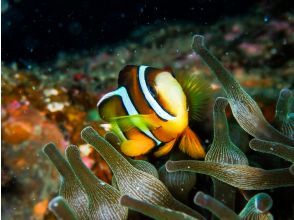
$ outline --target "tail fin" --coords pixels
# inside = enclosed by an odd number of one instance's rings
[[[184,132],[181,139],[179,146],[180,150],[185,153],[196,159],[203,158],[205,157],[205,152],[196,134],[188,127],[187,127]]]

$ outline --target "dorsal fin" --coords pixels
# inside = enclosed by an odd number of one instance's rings
[[[165,66],[163,69],[163,71],[166,71],[172,73],[173,71],[171,67],[169,66]]]
[[[133,80],[137,78],[137,76],[138,66],[134,65],[126,65],[119,73],[118,82],[118,86],[125,86],[131,83],[132,81]]]

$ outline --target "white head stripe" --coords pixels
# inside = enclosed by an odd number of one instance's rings
[[[139,79],[140,85],[142,89],[144,95],[146,99],[152,108],[156,113],[157,115],[163,119],[167,120],[171,120],[175,119],[175,117],[171,115],[163,109],[153,97],[148,89],[147,84],[145,78],[145,71],[148,66],[140,66],[139,69]]]
[[[139,114],[137,110],[135,108],[129,96],[125,87],[120,87],[118,89],[108,93],[103,96],[99,101],[97,105],[98,107],[101,103],[101,102],[108,98],[109,98],[116,95],[120,96],[122,99],[123,104],[129,116],[130,115],[137,115]],[[158,146],[161,142],[149,131],[151,130],[147,129],[145,130],[141,132],[143,132],[149,137],[154,140],[157,144]]]
[[[126,89],[124,88],[126,87],[121,87],[117,89],[104,95],[99,101],[97,105],[98,107],[101,103],[101,102],[108,98],[109,98],[116,95],[120,96],[122,98],[123,104],[125,107],[127,111],[128,115],[133,115],[138,114],[138,113],[131,101],[128,94]]]

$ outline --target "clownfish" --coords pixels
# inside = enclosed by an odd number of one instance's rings
[[[158,69],[142,65],[140,66],[128,65],[120,71],[118,79],[118,88],[104,95],[99,101],[97,105],[100,117],[110,125],[110,130],[116,134],[121,141],[120,149],[126,156],[137,156],[146,154],[155,149],[154,155],[158,157],[168,154],[172,149],[175,144],[179,142],[179,146],[180,150],[194,158],[202,158],[206,155],[197,135],[189,128],[189,107],[193,109],[193,105],[189,106],[187,100],[184,90],[172,72],[166,69]],[[186,88],[190,86],[198,95],[199,102],[199,88],[195,88],[191,80],[185,84]]]

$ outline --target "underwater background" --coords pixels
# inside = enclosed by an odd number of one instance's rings
[[[81,137],[81,131],[89,125],[99,132],[101,119],[96,106],[98,101],[103,95],[117,87],[117,80],[120,70],[128,64],[145,65],[160,68],[169,67],[176,73],[201,75],[208,81],[212,90],[212,97],[202,114],[202,120],[190,122],[190,127],[199,137],[206,152],[211,148],[215,135],[213,114],[216,97],[226,97],[227,93],[208,67],[191,47],[194,34],[200,34],[206,37],[206,46],[231,73],[244,89],[257,103],[267,121],[279,130],[277,100],[282,89],[287,88],[287,94],[293,92],[294,78],[294,1],[232,1],[222,0],[172,1],[113,1],[47,1],[25,0],[1,0],[1,35],[2,39],[1,58],[1,86],[2,90],[1,105],[1,189],[2,193],[1,214],[3,219],[57,219],[48,208],[49,201],[58,195],[60,183],[59,174],[42,149],[48,142],[53,142],[63,155],[68,144],[78,145],[83,163],[101,180],[107,183],[111,183],[114,171],[110,168],[106,159]],[[135,158],[151,162],[159,172],[159,179],[164,183],[175,198],[210,219],[211,213],[193,202],[194,195],[200,191],[213,196],[215,180],[209,175],[181,171],[183,175],[169,177],[163,166],[168,160],[193,159],[179,154],[175,148],[171,154],[158,158],[150,154]],[[293,167],[291,177],[277,176],[281,183],[265,189],[249,188],[246,184],[247,179],[243,177],[244,188],[233,186],[237,189],[234,205],[234,212],[240,213],[249,200],[262,191],[273,202],[268,211],[278,220],[294,219],[294,208]],[[246,156],[249,166],[269,170],[289,168],[293,161],[293,148],[288,154],[290,159],[256,151],[249,143],[253,137],[242,129],[235,119],[231,110],[219,99],[226,116],[231,140]],[[293,140],[293,99],[290,94],[284,109],[288,114],[289,123],[288,137]],[[148,219],[143,214],[133,213],[128,219]],[[69,155],[75,156],[75,148],[70,148]],[[262,185],[263,180],[259,179],[256,185]],[[234,219],[224,215],[222,219]],[[255,219],[271,219],[263,216]],[[247,175],[258,175],[250,171]]]

